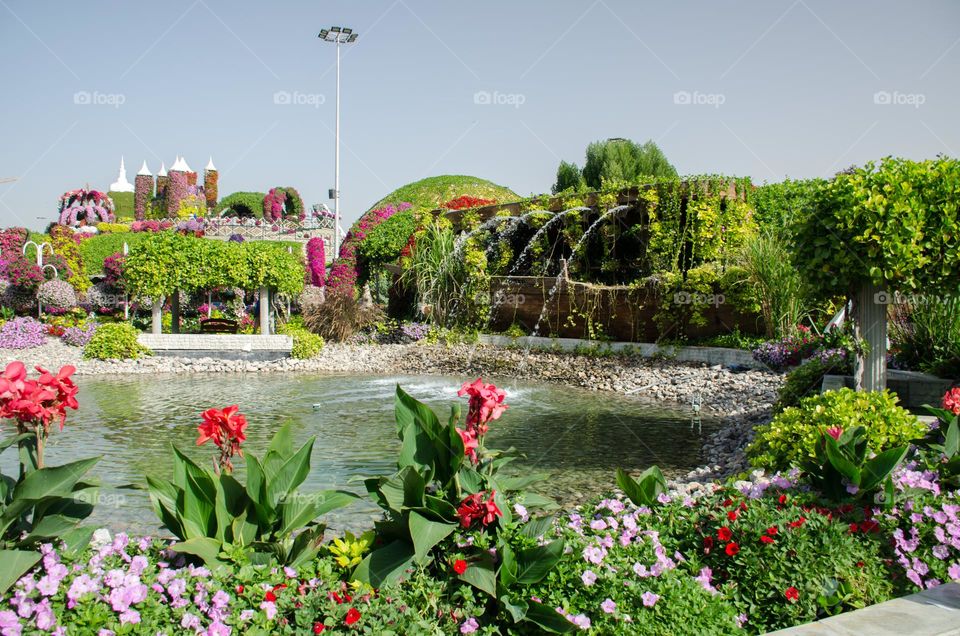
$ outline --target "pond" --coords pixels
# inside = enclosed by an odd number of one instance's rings
[[[303,487],[305,492],[333,487],[363,493],[362,477],[393,472],[398,445],[393,422],[393,398],[396,384],[433,408],[444,421],[452,402],[460,400],[455,393],[466,378],[427,376],[238,375],[129,378],[78,377],[80,409],[69,414],[65,430],[51,434],[46,457],[50,465],[98,455],[103,457],[92,472],[104,484],[91,522],[118,531],[145,534],[157,533],[159,526],[144,491],[116,488],[125,484],[144,484],[144,473],[170,477],[170,442],[198,461],[209,464],[215,447],[194,445],[200,412],[208,408],[238,404],[249,421],[245,448],[261,455],[274,431],[285,421],[294,422],[298,444],[316,435],[311,471]],[[579,501],[613,487],[615,468],[641,469],[656,463],[669,477],[699,465],[703,438],[716,428],[716,422],[704,420],[702,427],[691,427],[689,408],[659,406],[626,397],[554,385],[510,381],[502,383],[510,409],[492,426],[487,445],[504,450],[512,445],[525,456],[512,464],[513,470],[545,472],[548,478],[534,489],[566,503]],[[368,527],[379,510],[365,500],[327,515],[326,522],[335,529]],[[14,474],[16,454],[8,449],[0,458],[4,474]]]

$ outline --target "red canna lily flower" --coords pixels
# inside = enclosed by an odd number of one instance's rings
[[[791,602],[795,602],[799,600],[799,594],[798,589],[792,586],[787,588],[784,592],[786,599]]]
[[[347,613],[345,619],[345,624],[348,626],[353,625],[361,619],[361,613],[355,608],[350,608]]]
[[[462,575],[468,569],[468,565],[466,561],[461,559],[457,559],[453,565],[453,569],[458,575]]]
[[[736,542],[731,542],[726,546],[725,551],[728,556],[735,556],[740,550],[739,546]]]
[[[730,528],[726,527],[721,527],[718,531],[718,536],[719,540],[724,541],[730,541],[732,537],[732,532]]]
[[[825,433],[831,437],[835,440],[839,440],[844,430],[840,427],[830,427],[825,430]]]

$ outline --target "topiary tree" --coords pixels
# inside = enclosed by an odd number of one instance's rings
[[[216,207],[214,212],[219,216],[231,216],[263,218],[263,200],[266,193],[258,192],[235,192],[222,199]]]
[[[924,295],[931,302],[937,302],[946,293],[955,293],[960,283],[960,161],[945,157],[920,162],[887,157],[878,164],[873,162],[840,174],[819,189],[807,214],[799,215],[793,227],[796,261],[815,288],[826,296],[852,298],[855,333],[867,343],[866,351],[859,353],[855,372],[858,388],[881,391],[886,385],[887,307],[901,294]]]

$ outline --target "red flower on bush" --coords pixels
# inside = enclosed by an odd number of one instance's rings
[[[766,533],[767,535],[772,536],[776,536],[778,533],[778,529],[776,526],[772,526],[767,528]]]
[[[278,599],[277,598],[275,594],[272,590],[268,590],[265,594],[264,597],[265,601],[270,602],[274,602]]]
[[[495,204],[496,200],[463,195],[446,202],[440,207],[450,210],[459,210],[468,209]]]
[[[494,501],[495,491],[491,491],[487,500],[483,500],[483,493],[478,493],[470,495],[463,500],[458,508],[457,512],[462,528],[470,528],[478,519],[482,526],[486,526],[495,521],[497,517],[502,516],[502,513]]]
[[[732,532],[730,528],[726,527],[721,527],[718,531],[718,538],[722,541],[730,541],[732,537]]]
[[[727,512],[727,517],[729,521],[734,521],[736,520],[738,516],[738,512],[735,510]]]
[[[726,546],[725,551],[728,556],[734,556],[739,553],[740,549],[738,543],[732,542]]]
[[[345,624],[349,626],[354,624],[361,619],[361,613],[355,608],[350,608],[347,613],[345,619]]]
[[[714,540],[712,536],[704,536],[703,539],[703,546],[705,554],[709,554],[712,549],[713,549],[714,545]]]
[[[326,629],[325,625],[321,622],[318,621],[313,624],[313,630],[312,630],[314,634],[318,634],[322,633]]]
[[[766,535],[761,535],[760,538],[760,542],[766,544],[771,544],[775,542],[775,540],[773,537]]]
[[[236,404],[222,409],[209,409],[201,414],[203,421],[198,427],[199,436],[196,442],[198,446],[212,440],[221,452],[218,462],[219,467],[232,471],[231,457],[236,454],[242,455],[241,445],[245,440],[245,430],[248,424],[245,416],[239,413],[239,408]]]
[[[468,565],[466,561],[461,559],[459,559],[453,562],[453,569],[458,575],[462,575],[468,569]]]
[[[798,589],[792,586],[787,588],[784,592],[786,599],[791,602],[795,602],[799,600],[799,594]]]
[[[795,529],[800,527],[805,524],[806,519],[803,515],[796,520],[792,522],[788,522],[788,527]]]
[[[944,394],[942,402],[942,407],[956,415],[960,415],[960,387],[954,387]]]

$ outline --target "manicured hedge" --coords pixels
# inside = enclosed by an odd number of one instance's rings
[[[166,296],[175,290],[196,291],[228,287],[254,289],[265,286],[285,294],[296,295],[303,289],[305,269],[301,252],[297,249],[291,254],[283,243],[266,241],[251,241],[241,244],[187,236],[171,232],[159,232],[148,236],[131,249],[125,263],[124,275],[128,289],[136,294],[149,297]]]
[[[87,276],[94,276],[102,273],[104,260],[108,257],[123,250],[123,244],[127,243],[131,249],[148,237],[149,233],[135,233],[127,232],[121,233],[99,234],[83,240],[80,244],[80,251],[83,261],[84,271]]]
[[[232,210],[227,216],[249,216],[259,218],[263,218],[263,200],[266,194],[262,192],[235,192],[222,199],[215,209],[215,214],[219,216],[223,214],[225,210]]]
[[[135,217],[135,192],[114,192],[110,191],[108,195],[114,203],[114,210],[117,221],[126,220],[133,220]]]

